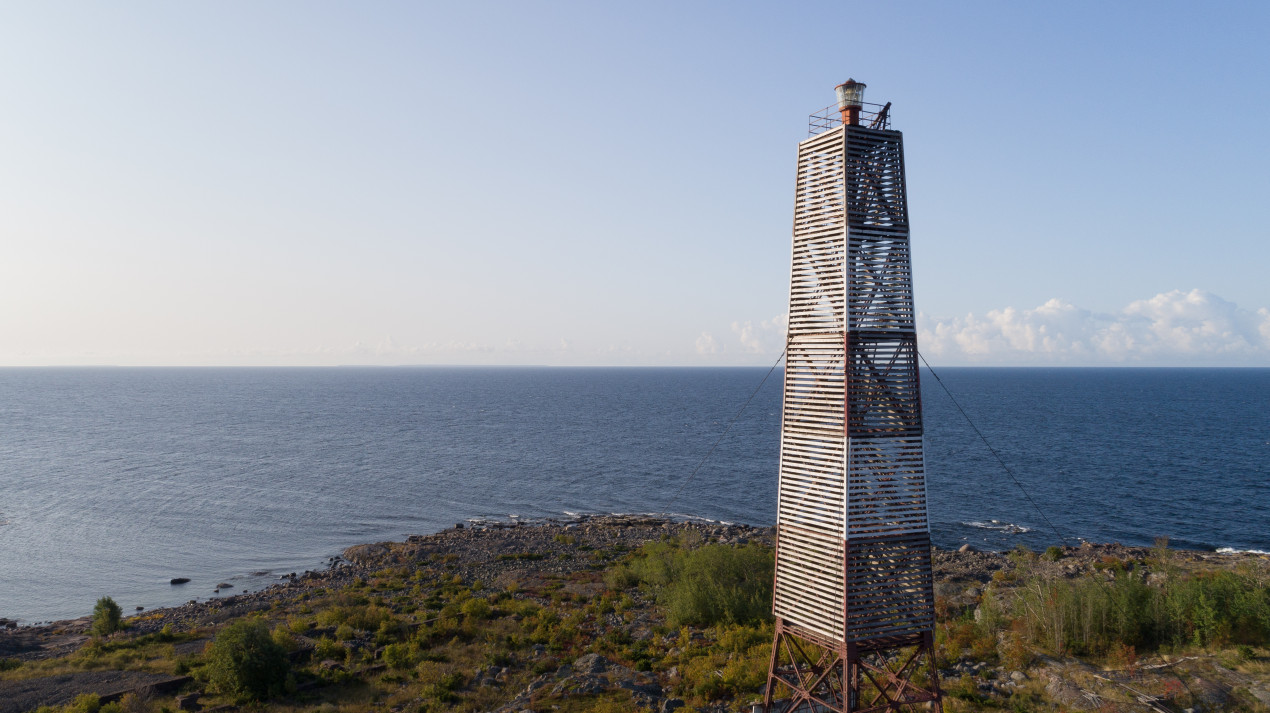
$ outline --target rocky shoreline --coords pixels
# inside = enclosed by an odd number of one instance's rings
[[[170,624],[176,631],[211,625],[298,598],[312,590],[345,586],[375,570],[388,566],[408,564],[437,555],[449,559],[448,566],[465,579],[497,584],[531,574],[565,574],[593,567],[597,559],[576,557],[579,553],[632,550],[647,542],[695,531],[705,540],[730,544],[760,543],[769,546],[774,544],[774,528],[675,520],[647,516],[605,515],[585,516],[565,522],[551,520],[529,523],[482,523],[461,525],[430,535],[412,535],[404,541],[353,545],[333,560],[329,569],[284,575],[274,585],[252,592],[144,611],[125,620],[134,633],[153,633]],[[88,617],[20,627],[16,622],[0,618],[0,658],[31,660],[67,654],[87,640]],[[965,545],[958,550],[932,549],[937,594],[951,594],[974,583],[987,584],[996,572],[1017,567],[1009,552],[982,552]],[[1146,557],[1151,549],[1114,544],[1088,544],[1062,548],[1063,557],[1050,563],[1042,559],[1030,566],[1045,575],[1073,578],[1088,574],[1107,557],[1129,560]],[[1270,555],[1173,550],[1174,556],[1182,563],[1202,563],[1226,569],[1245,564],[1266,568],[1270,563]],[[577,542],[562,542],[561,535],[572,536]]]
[[[309,599],[313,595],[363,583],[385,568],[439,567],[447,577],[499,590],[536,591],[547,583],[612,565],[646,542],[664,539],[742,545],[753,543],[772,546],[774,529],[634,516],[591,516],[572,521],[525,524],[484,523],[457,527],[429,535],[414,535],[401,542],[384,542],[351,546],[327,570],[290,575],[262,590],[144,612],[127,619],[128,637],[158,632],[211,632],[221,623],[256,612],[275,610]],[[547,686],[578,690],[622,688],[652,706],[664,708],[668,698],[661,693],[666,681],[632,671],[594,654],[591,659],[563,663],[557,671],[538,677],[522,692],[508,691],[509,711]],[[974,607],[990,582],[1010,580],[1010,571],[1021,566],[1019,553],[979,552],[965,546],[959,550],[932,550],[937,595],[955,607]],[[67,656],[88,642],[89,617],[36,626],[0,628],[0,659],[31,661]],[[1052,578],[1111,577],[1105,563],[1140,561],[1151,555],[1148,548],[1088,544],[1058,549],[1047,557],[1027,556],[1028,572]],[[1251,567],[1270,576],[1270,557],[1252,554],[1228,554],[1175,550],[1170,554],[1178,564],[1217,568]],[[78,690],[74,681],[58,680],[56,691],[40,689],[39,679],[23,679],[24,700],[55,704],[77,690],[111,694],[108,684],[85,677]],[[984,670],[967,662],[945,672],[946,676],[989,676],[987,694],[1007,692],[1029,676],[1022,672]],[[507,671],[478,671],[474,681],[496,686]],[[638,619],[614,624],[646,637],[649,622]],[[15,694],[14,682],[0,681],[0,700]],[[192,653],[202,648],[208,637],[178,645]],[[0,704],[0,713],[28,709]]]

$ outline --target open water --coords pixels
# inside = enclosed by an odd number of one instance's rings
[[[762,525],[773,523],[780,415],[780,372],[773,374],[694,478],[688,478],[762,379],[767,369],[378,368],[288,369],[0,369],[0,615],[28,623],[86,615],[98,596],[111,595],[128,611],[211,597],[218,582],[255,591],[287,572],[321,568],[346,546],[436,531],[470,519],[526,519],[609,512],[656,513]],[[1030,502],[928,372],[923,373],[929,505],[934,541],[947,548],[965,542],[996,549],[1093,540],[1145,545],[1164,535],[1179,547],[1269,551],[1270,369],[946,369],[938,373],[1036,505]],[[172,577],[190,577],[189,585],[171,586]]]

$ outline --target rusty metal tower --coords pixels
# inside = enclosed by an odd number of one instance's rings
[[[862,103],[864,85],[850,80],[837,88],[839,103],[811,116],[809,137],[798,145],[788,332],[780,458],[774,603],[775,634],[764,709],[771,711],[875,712],[923,708],[943,709],[934,654],[934,600],[924,472],[923,435],[914,314],[902,133],[890,129],[890,107]]]

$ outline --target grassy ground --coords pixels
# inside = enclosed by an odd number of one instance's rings
[[[660,710],[671,700],[697,710],[747,710],[765,685],[773,629],[767,615],[773,554],[766,544],[712,543],[698,531],[680,530],[628,553],[617,550],[565,571],[545,571],[539,564],[560,559],[543,551],[515,560],[526,568],[488,583],[474,578],[461,560],[435,553],[408,562],[386,554],[389,565],[368,570],[345,586],[303,591],[256,612],[211,625],[137,635],[138,627],[105,637],[94,637],[70,655],[34,661],[0,660],[0,684],[80,671],[121,670],[192,676],[185,691],[200,691],[199,706],[333,713],[519,710],[606,711]],[[1237,567],[1176,558],[1162,546],[1137,558],[1084,557],[1068,549],[1039,554],[1018,550],[989,578],[941,582],[937,602],[937,652],[947,711],[1006,710],[1267,710],[1270,692],[1270,579],[1264,562]],[[263,631],[247,665],[276,650],[287,662],[275,685],[258,696],[233,690],[222,674],[236,660],[211,641],[237,621],[250,621]],[[53,711],[173,711],[175,697],[132,695],[104,704],[90,695]],[[572,557],[592,552],[580,536],[559,534],[554,541]]]

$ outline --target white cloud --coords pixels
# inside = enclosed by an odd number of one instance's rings
[[[1133,302],[1116,314],[1095,313],[1056,298],[1032,309],[1005,308],[991,311],[981,317],[973,314],[949,319],[918,317],[918,341],[920,350],[931,359],[948,364],[1045,364],[1270,365],[1270,310],[1263,308],[1253,312],[1198,288],[1187,292],[1176,290]]]
[[[714,337],[709,333],[702,333],[697,339],[695,345],[697,354],[702,355],[716,354],[719,351],[717,343]]]
[[[347,350],[335,350],[331,353],[353,356],[396,357],[410,357],[433,354],[458,354],[478,352],[485,353],[498,352],[499,348],[493,345],[469,341],[456,340],[445,342],[433,342],[415,346],[398,345],[390,336],[372,346],[359,341]]]
[[[786,333],[788,317],[785,313],[776,317],[762,321],[756,326],[752,320],[736,321],[731,324],[731,329],[739,341],[741,352],[748,354],[775,354],[780,352],[783,347]]]
[[[762,346],[760,341],[755,334],[755,330],[751,321],[748,320],[743,323],[737,322],[733,322],[731,326],[732,330],[738,337],[741,343],[743,351],[747,353],[762,353]]]

